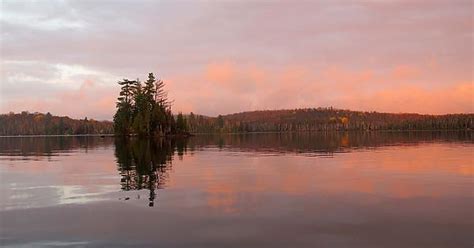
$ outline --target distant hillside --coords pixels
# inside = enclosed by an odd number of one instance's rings
[[[67,117],[54,116],[49,113],[45,114],[41,113],[31,113],[24,111],[25,112],[18,113],[0,114],[0,135],[62,135],[67,134],[71,135],[78,134],[113,134],[113,123],[109,121],[98,121],[91,119],[78,120]]]
[[[255,111],[231,114],[217,117],[208,117],[192,114],[187,116],[187,120],[190,132],[196,133],[207,132],[267,132],[304,131],[355,130],[468,130],[473,129],[473,120],[474,114],[425,115],[415,114],[401,114],[370,112],[365,112],[335,109],[331,108],[309,108],[305,109]]]
[[[240,132],[277,132],[300,131],[364,130],[474,130],[474,114],[425,115],[415,114],[401,114],[353,111],[328,108],[313,108],[311,109],[272,110],[244,112],[214,117],[192,114],[185,116],[188,129],[191,133],[217,133]],[[17,114],[13,113],[0,115],[0,135],[58,135],[67,134],[71,135],[78,134],[113,134],[113,123],[109,121],[98,121],[86,118],[81,120],[72,119],[68,117],[54,116],[50,114],[21,112]]]

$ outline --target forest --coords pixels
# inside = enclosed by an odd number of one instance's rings
[[[379,130],[391,130],[395,131],[414,130],[473,130],[474,114],[425,115],[415,114],[398,114],[341,110],[330,108],[315,108],[311,109],[275,110],[245,112],[214,117],[210,117],[191,113],[187,115],[180,114],[174,115],[169,111],[158,120],[165,122],[149,128],[154,132],[158,131],[170,134],[174,132],[207,133],[237,133],[260,132],[285,132],[308,131],[333,131],[356,130],[362,131]],[[90,134],[107,134],[120,133],[122,127],[109,121],[98,121],[86,118],[77,120],[66,117],[53,116],[49,113],[31,113],[24,111],[16,114],[12,113],[0,115],[0,135],[67,135]],[[133,133],[142,130],[147,130],[147,123],[140,121],[149,118],[147,114],[134,109],[135,113],[129,117],[130,126],[126,126],[125,132]],[[133,118],[134,114],[143,116]]]
[[[30,113],[26,111],[19,113],[0,114],[0,135],[4,136],[15,135],[70,135],[93,134],[113,134],[113,123],[109,121],[99,121],[85,118],[79,120],[70,118],[66,116],[54,116],[48,112],[49,113]]]
[[[473,114],[424,115],[418,114],[366,112],[336,109],[331,108],[311,108],[284,110],[270,110],[245,112],[215,117],[208,117],[191,113],[185,117],[188,128],[191,133],[226,133],[233,132],[237,133],[244,132],[280,132],[303,131],[332,131],[355,130],[365,131],[376,130],[473,130]]]
[[[0,115],[0,135],[68,135],[91,134],[114,134],[118,136],[128,136],[133,135],[150,137],[155,136],[186,136],[199,133],[237,133],[260,132],[303,132],[326,131],[347,131],[351,130],[364,131],[389,130],[395,131],[416,130],[473,130],[473,114],[428,115],[409,113],[387,113],[355,111],[330,108],[313,108],[253,111],[211,117],[191,113],[185,116],[181,113],[173,114],[172,109],[172,101],[168,100],[164,81],[155,79],[154,73],[149,73],[146,81],[124,79],[118,82],[121,88],[116,104],[116,112],[113,118],[113,122],[88,119],[77,120],[66,117],[53,116],[49,113],[31,113],[24,111],[18,114],[12,113]]]

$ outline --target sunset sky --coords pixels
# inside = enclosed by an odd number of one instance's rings
[[[1,0],[0,17],[0,83],[0,112],[37,111],[80,118],[111,119],[115,110],[115,101],[119,88],[116,82],[124,78],[145,80],[148,72],[153,72],[166,83],[170,98],[175,100],[173,111],[192,112],[211,116],[249,110],[332,106],[345,109],[392,112],[413,112],[433,114],[474,112],[473,60],[474,56],[474,2],[470,0],[416,1],[349,1],[236,1],[25,1]]]

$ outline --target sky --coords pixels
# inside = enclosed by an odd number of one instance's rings
[[[474,113],[473,46],[474,1],[468,0],[419,1],[369,0],[351,1],[307,0],[285,1],[254,0],[192,1],[113,1],[109,0],[53,1],[0,0],[0,113],[26,111],[50,112],[56,115],[66,115],[76,118],[112,119],[119,88],[116,82],[124,78],[145,80],[150,71],[165,82],[170,98],[174,100],[173,112],[192,112],[211,116],[253,110],[328,107],[356,110],[390,112],[413,112],[427,114]]]

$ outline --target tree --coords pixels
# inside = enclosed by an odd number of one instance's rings
[[[146,123],[146,131],[147,135],[150,135],[154,133],[158,124],[156,120],[153,118],[157,118],[156,113],[154,113],[154,110],[158,107],[155,100],[156,92],[155,83],[156,81],[154,76],[153,73],[149,73],[148,78],[148,79],[145,83],[145,85],[143,91],[144,96],[145,100],[144,112],[144,116]]]
[[[132,128],[134,132],[140,136],[148,136],[149,134],[148,130],[150,118],[149,113],[149,104],[147,101],[147,97],[145,93],[145,88],[143,87],[141,82],[137,79],[138,80],[134,81],[133,88],[134,105],[133,112],[133,117]]]
[[[163,81],[155,79],[154,73],[149,73],[146,81],[142,84],[139,79],[132,81],[125,79],[118,84],[122,86],[117,105],[117,111],[114,117],[114,121],[115,133],[123,135],[128,135],[132,132],[141,136],[164,135],[176,132],[175,121],[171,111],[171,104],[168,100],[166,91],[164,89],[165,85]]]
[[[186,119],[184,118],[182,113],[180,112],[177,116],[176,124],[176,128],[178,133],[184,133],[188,131],[187,122],[186,124]]]
[[[224,121],[222,116],[220,115],[218,115],[217,120],[218,128],[221,129],[224,127]]]
[[[171,104],[168,100],[167,96],[167,92],[164,90],[165,84],[162,80],[159,80],[155,82],[155,102],[159,104],[158,105],[166,109],[169,108],[171,108]]]
[[[133,88],[134,82],[127,79],[122,80],[124,81],[119,81],[118,84],[121,85],[121,90],[117,99],[118,100],[116,104],[117,108],[116,114],[114,116],[114,129],[115,133],[120,134],[127,135],[130,133],[130,129],[132,121],[132,106],[133,94],[132,90]]]

